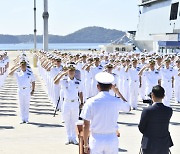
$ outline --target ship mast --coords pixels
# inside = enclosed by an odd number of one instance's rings
[[[48,20],[49,16],[48,9],[48,0],[44,0],[44,10],[43,15],[44,25],[43,40],[43,49],[44,51],[48,51]]]

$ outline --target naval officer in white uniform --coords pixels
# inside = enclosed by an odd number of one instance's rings
[[[18,92],[19,104],[20,110],[21,124],[24,123],[28,123],[29,121],[29,112],[30,100],[30,96],[33,95],[35,88],[35,79],[33,73],[28,69],[27,68],[27,64],[24,60],[20,62],[20,65],[19,65],[12,70],[9,74],[9,75],[13,75],[14,74],[17,80],[18,88]],[[19,68],[20,66],[20,70]]]
[[[118,128],[117,123],[120,109],[121,110],[127,112],[131,111],[130,110],[130,105],[119,98],[113,97],[115,96],[110,95],[109,91],[111,88],[114,81],[114,77],[112,74],[105,72],[101,72],[96,75],[95,78],[98,83],[97,86],[99,93],[95,96],[87,100],[87,101],[84,106],[82,111],[81,116],[84,120],[84,151],[86,154],[90,147],[90,153],[93,154],[118,154],[118,138],[116,134],[117,128]],[[90,133],[89,144],[88,141],[89,131]]]
[[[68,71],[67,71],[63,73],[58,77],[57,76],[56,83],[60,82],[58,83],[60,84],[62,91],[63,89],[63,98],[64,98],[63,102],[62,111],[63,119],[65,123],[65,126],[67,134],[68,139],[67,143],[65,143],[66,145],[71,144],[79,145],[78,144],[78,142],[76,140],[76,122],[78,121],[79,115],[79,108],[83,103],[83,92],[82,94],[83,89],[81,81],[75,78],[75,71],[76,69],[74,64],[72,62],[68,67]],[[63,77],[66,75],[68,75],[67,79]],[[61,81],[58,81],[59,80]]]

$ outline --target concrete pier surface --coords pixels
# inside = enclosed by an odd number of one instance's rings
[[[54,109],[48,98],[46,92],[46,88],[38,73],[37,68],[32,68],[36,78],[36,85],[35,92],[31,99],[29,124],[19,124],[20,120],[19,116],[19,112],[17,96],[17,86],[16,81],[14,77],[8,76],[3,87],[0,90],[0,154],[78,154],[78,146],[72,145],[65,145],[66,139],[66,134],[64,126],[64,123],[62,123],[62,117],[59,111],[55,118],[53,115]],[[139,153],[141,138],[142,136],[137,127],[139,122],[140,117],[142,110],[146,105],[139,102],[138,106],[138,110],[127,113],[120,113],[119,119],[118,121],[120,129],[121,136],[119,139],[119,153],[135,154]],[[174,145],[171,149],[172,154],[179,154],[180,152],[180,111],[180,104],[176,104],[172,99],[171,106],[174,110],[170,125],[170,131],[174,144]],[[10,58],[10,67],[13,66],[12,60],[19,54],[18,51],[7,51]],[[33,64],[32,57],[32,53],[26,52],[32,65]]]

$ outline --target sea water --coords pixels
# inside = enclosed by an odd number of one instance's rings
[[[52,50],[79,50],[96,49],[100,49],[101,44],[102,45],[105,45],[105,43],[58,43],[56,44],[49,44],[49,49]],[[34,44],[32,43],[30,43],[26,44],[22,43],[20,44],[0,44],[0,50],[32,50],[34,48]],[[43,49],[43,45],[42,43],[38,43],[37,45],[37,49]]]

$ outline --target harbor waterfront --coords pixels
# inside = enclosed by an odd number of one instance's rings
[[[19,125],[19,115],[17,95],[17,87],[16,82],[14,77],[8,76],[3,87],[0,90],[0,122],[1,120],[0,129],[0,133],[1,137],[0,144],[0,154],[20,154],[24,153],[29,154],[51,154],[49,153],[58,154],[60,153],[65,154],[78,154],[78,146],[72,145],[66,146],[64,144],[66,140],[66,134],[65,130],[64,123],[62,123],[62,117],[59,111],[57,117],[53,117],[53,113],[54,111],[53,106],[50,102],[46,93],[47,88],[42,80],[39,75],[38,69],[31,66],[34,74],[36,78],[36,89],[34,94],[31,99],[29,124],[25,125]],[[148,106],[139,101],[137,110],[134,110],[129,113],[120,113],[118,121],[119,128],[121,136],[119,139],[119,153],[138,154],[139,152],[142,134],[138,130],[138,125],[140,118],[141,113],[143,109]],[[180,116],[180,104],[175,103],[174,98],[171,101],[171,106],[173,109],[173,115],[170,124],[170,131],[174,144],[174,145],[171,149],[172,154],[179,154],[180,150],[179,142],[180,138],[179,130],[180,126],[179,118]],[[13,65],[13,60],[19,55],[19,51],[8,51],[8,55],[10,59],[10,69]],[[31,65],[33,64],[33,57],[30,52],[26,52]]]
[[[92,49],[100,49],[101,44],[102,45],[106,45],[108,43],[57,43],[51,44],[50,42],[49,47],[49,49],[52,50],[69,50],[67,49],[72,50],[80,50],[87,49],[85,50]],[[33,43],[28,43],[30,44],[25,43],[21,43],[19,44],[0,44],[0,50],[6,50],[10,51],[17,50],[29,50],[33,49],[34,45]],[[39,49],[39,50],[43,48],[43,44],[42,43],[38,43],[37,45],[37,49]]]

